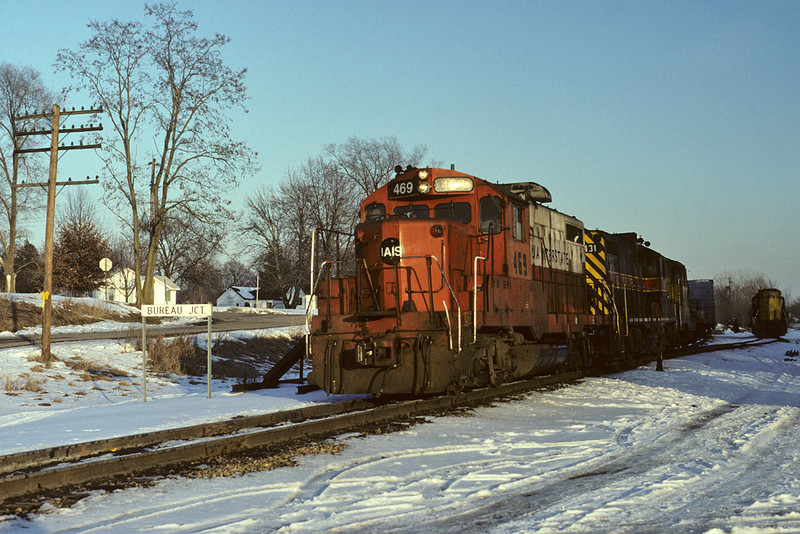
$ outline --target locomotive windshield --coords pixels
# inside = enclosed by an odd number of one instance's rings
[[[429,208],[425,205],[418,205],[410,204],[408,205],[395,206],[394,211],[394,215],[402,215],[414,219],[425,219],[429,218]]]
[[[440,219],[446,219],[465,224],[470,223],[472,219],[471,212],[471,207],[469,203],[465,202],[451,202],[437,204],[434,209],[434,217]]]
[[[470,223],[472,219],[471,207],[469,203],[465,202],[450,202],[437,204],[434,208],[433,218],[451,220],[455,222],[466,224]],[[412,204],[407,205],[401,205],[394,208],[393,214],[398,215],[405,216],[412,219],[425,219],[430,218],[430,209],[427,205]],[[376,218],[382,218],[383,214],[381,212],[381,216]]]

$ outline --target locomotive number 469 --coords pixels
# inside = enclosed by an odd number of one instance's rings
[[[392,185],[389,192],[391,197],[396,197],[409,195],[414,194],[415,190],[415,181],[399,181]]]

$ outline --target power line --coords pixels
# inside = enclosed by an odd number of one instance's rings
[[[91,124],[87,127],[60,129],[60,117],[83,114],[98,114],[103,112],[102,108],[98,109],[62,111],[58,105],[54,105],[52,111],[39,114],[26,115],[19,117],[12,117],[15,137],[38,135],[51,135],[51,146],[47,148],[25,149],[15,149],[13,155],[16,169],[16,159],[19,154],[38,152],[50,152],[49,179],[47,183],[19,184],[13,184],[13,187],[47,186],[48,194],[45,239],[45,262],[44,285],[42,293],[43,320],[42,325],[42,358],[47,362],[50,358],[50,349],[52,306],[52,271],[54,243],[53,243],[55,208],[56,187],[66,185],[83,185],[89,183],[98,183],[99,179],[93,180],[58,182],[57,177],[58,150],[70,150],[100,148],[99,144],[86,145],[82,144],[59,147],[59,133],[86,132],[102,130],[102,125],[95,126]],[[18,130],[15,123],[35,119],[52,119],[52,128],[48,130]]]

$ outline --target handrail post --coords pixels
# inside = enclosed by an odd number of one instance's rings
[[[458,320],[457,324],[458,332],[458,347],[456,351],[457,353],[461,352],[461,309],[460,304],[444,271],[441,264],[436,256],[430,254],[430,258],[436,261],[437,265],[439,269],[443,279],[448,288],[457,308],[458,312]]]
[[[315,256],[316,240],[318,228],[314,228],[312,232],[311,243],[310,266],[310,272],[309,301],[306,307],[306,315],[305,320],[306,332],[305,336],[306,348],[305,360],[309,360],[311,354],[310,339],[310,327],[312,308],[312,304],[314,300],[315,290]]]
[[[477,275],[478,277],[477,269],[478,261],[480,260],[485,262],[487,257],[477,256],[474,257],[473,268],[474,281],[473,286],[473,343],[477,343]]]
[[[430,300],[429,309],[429,315],[431,324],[433,324],[434,318],[434,295],[432,281],[431,257],[426,257],[426,264],[427,272],[429,287],[429,302]]]

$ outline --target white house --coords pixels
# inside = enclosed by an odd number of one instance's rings
[[[107,278],[107,283],[93,292],[93,297],[103,299],[130,304],[135,304],[136,300],[135,287],[135,272],[131,269],[125,268],[116,271]],[[181,289],[167,277],[156,275],[154,279],[154,305],[175,305],[177,301],[177,292]]]
[[[156,275],[154,277],[154,304],[159,305],[175,305],[177,302],[177,292],[181,288],[166,276]]]
[[[221,307],[242,307],[283,309],[284,305],[282,300],[260,299],[256,300],[257,292],[257,287],[241,286],[230,286],[226,291],[221,294],[216,301],[216,306]]]
[[[256,287],[238,286],[229,286],[223,294],[218,297],[216,301],[216,306],[221,307],[256,307]]]

